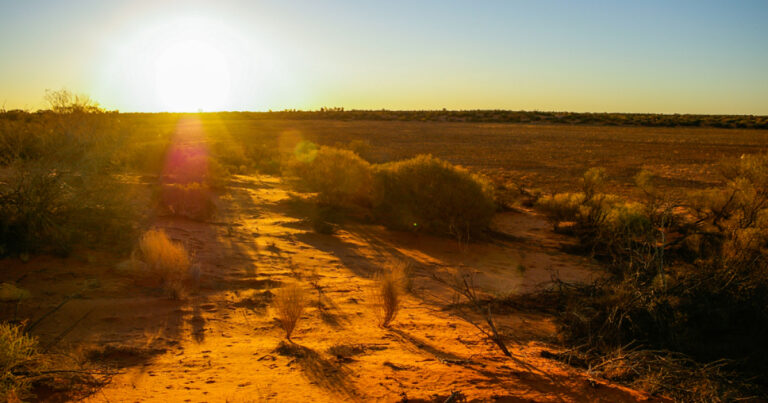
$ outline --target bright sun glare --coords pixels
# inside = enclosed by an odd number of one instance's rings
[[[162,51],[155,63],[155,74],[157,95],[160,101],[167,110],[172,111],[220,110],[227,103],[230,90],[230,70],[225,57],[211,44],[198,40],[188,40],[169,44],[167,48]]]

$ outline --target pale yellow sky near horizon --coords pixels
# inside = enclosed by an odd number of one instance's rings
[[[64,88],[89,95],[108,109],[127,111],[184,111],[313,109],[340,106],[350,109],[493,109],[602,112],[727,114],[768,114],[768,55],[766,49],[768,6],[759,2],[682,2],[671,4],[660,1],[626,4],[589,2],[578,5],[565,1],[472,3],[427,1],[419,2],[282,2],[223,0],[215,3],[199,1],[100,1],[64,2],[34,0],[3,5],[0,26],[0,108],[44,109],[44,90]]]

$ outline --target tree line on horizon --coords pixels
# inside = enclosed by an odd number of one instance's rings
[[[686,114],[558,112],[550,111],[473,110],[346,110],[342,107],[323,108],[319,110],[311,111],[288,109],[280,111],[252,112],[241,111],[235,112],[215,112],[215,113],[247,119],[337,120],[411,121],[440,122],[505,123],[583,125],[666,127],[704,127],[738,129],[768,129],[768,115],[708,115]],[[16,120],[38,114],[62,113],[51,109],[34,111],[16,110],[0,110],[0,119]],[[119,111],[106,111],[100,108],[88,108],[81,113],[116,113]],[[128,113],[132,114],[177,114],[168,112],[157,113]]]

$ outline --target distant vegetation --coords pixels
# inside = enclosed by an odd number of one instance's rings
[[[307,120],[332,120],[415,121],[495,123],[553,124],[576,125],[637,126],[660,127],[700,127],[768,129],[768,116],[756,115],[713,115],[679,114],[627,113],[589,113],[542,111],[478,110],[422,110],[418,111],[396,110],[345,110],[341,108],[323,108],[318,111],[289,110],[261,112],[221,112],[217,114],[244,119],[284,119]],[[19,110],[0,111],[0,118],[15,120],[22,119],[31,114],[45,114],[51,111],[28,112]]]

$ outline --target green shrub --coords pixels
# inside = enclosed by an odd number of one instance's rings
[[[373,184],[373,208],[375,217],[387,226],[395,229],[423,230],[435,233],[463,237],[487,228],[496,209],[492,188],[488,181],[464,169],[427,155],[422,155],[409,160],[384,164],[376,167]]]
[[[290,166],[290,171],[299,178],[301,183],[307,190],[318,193],[318,200],[322,203],[333,205],[345,205],[349,204],[366,205],[370,204],[371,187],[373,170],[370,164],[351,151],[325,147],[316,148],[310,143],[305,142],[299,145],[296,150],[296,158]]]

